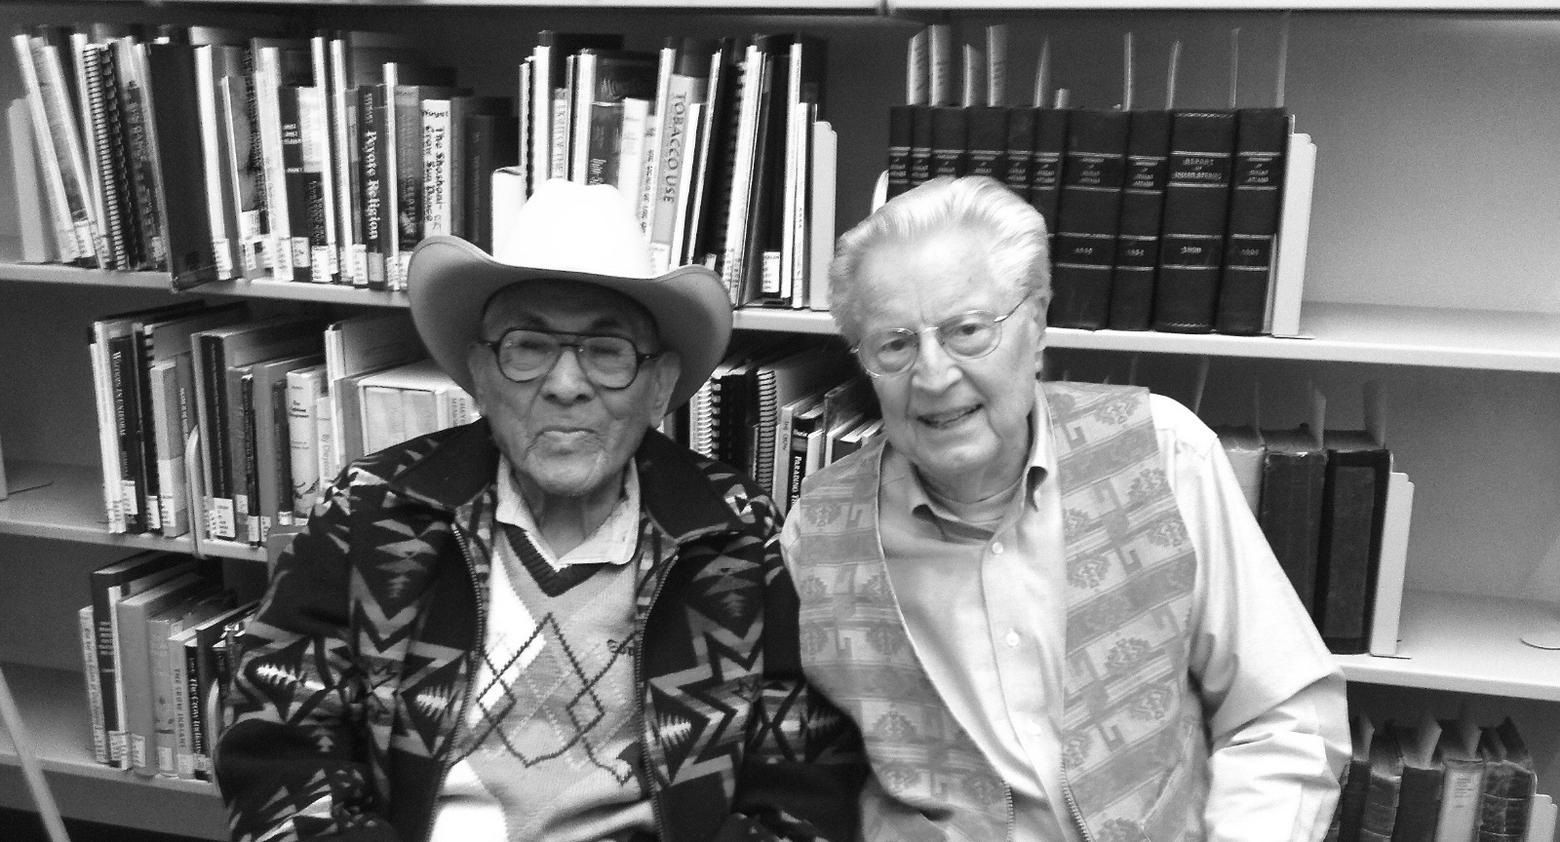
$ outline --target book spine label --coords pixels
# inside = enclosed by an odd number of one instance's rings
[[[84,680],[91,727],[94,759],[99,763],[107,764],[109,760],[107,736],[104,724],[104,712],[102,686],[98,669],[97,644],[97,629],[92,606],[88,605],[78,609],[78,624]]]
[[[1207,332],[1212,330],[1222,264],[1235,132],[1234,112],[1178,112],[1173,115],[1169,172],[1164,205],[1159,274],[1155,297],[1155,329],[1178,332]]]

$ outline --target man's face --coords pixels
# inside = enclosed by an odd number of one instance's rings
[[[1043,303],[1031,299],[1001,324],[1001,341],[989,355],[971,361],[951,357],[930,331],[921,335],[917,359],[908,371],[871,379],[881,405],[887,439],[914,463],[924,480],[941,493],[958,500],[971,501],[999,492],[1014,480],[1027,458],[1029,443],[1028,416],[1034,406],[1034,388],[1042,357]],[[862,313],[861,335],[888,328],[922,329],[976,309],[1000,316],[1017,306],[1025,293],[1014,284],[990,278],[982,239],[954,229],[910,243],[886,243],[876,246],[858,266],[861,299],[869,303]]]
[[[599,387],[589,380],[574,350],[565,346],[552,369],[524,384],[505,378],[490,348],[473,344],[466,357],[476,391],[475,398],[524,492],[574,498],[604,491],[617,480],[648,429],[663,416],[681,366],[673,351],[644,363],[631,385],[616,390]],[[484,314],[481,338],[492,342],[513,328],[623,337],[632,341],[641,354],[661,351],[650,317],[632,301],[612,291],[589,284],[541,280],[510,286],[493,297]]]

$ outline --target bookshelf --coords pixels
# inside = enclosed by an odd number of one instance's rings
[[[1131,26],[1144,52],[1180,37],[1188,44],[1183,83],[1200,92],[1220,90],[1223,64],[1195,58],[1223,46],[1229,27],[1243,28],[1242,91],[1269,87],[1262,66],[1284,10],[1293,10],[1289,105],[1321,149],[1301,339],[1051,329],[1048,344],[1067,360],[1142,360],[1148,384],[1177,397],[1204,357],[1211,367],[1205,416],[1225,421],[1245,406],[1248,384],[1259,381],[1272,427],[1297,421],[1295,394],[1314,380],[1334,398],[1336,416],[1348,424],[1362,379],[1387,386],[1394,450],[1418,486],[1404,607],[1404,658],[1340,657],[1351,684],[1411,701],[1472,695],[1493,719],[1506,701],[1519,706],[1541,765],[1540,790],[1560,794],[1560,654],[1523,646],[1516,635],[1559,614],[1560,580],[1560,446],[1553,420],[1560,415],[1560,244],[1551,234],[1560,217],[1560,187],[1552,182],[1560,151],[1547,106],[1560,75],[1543,60],[1560,19],[1560,2],[1157,0],[983,0],[975,5],[942,0],[749,0],[736,13],[722,0],[529,3],[515,0],[360,0],[326,3],[199,0],[173,8],[125,0],[111,3],[6,4],[0,25],[99,18],[243,24],[269,14],[299,15],[323,26],[377,26],[426,36],[431,55],[448,57],[479,90],[505,93],[514,56],[543,28],[603,29],[641,37],[808,28],[830,38],[829,109],[840,135],[839,229],[862,217],[881,161],[887,106],[901,100],[905,39],[925,20],[950,20],[970,31],[991,21],[1011,24],[1016,88],[1026,91],[1039,36],[1051,36],[1058,70],[1089,61],[1108,80],[1077,79],[1074,101],[1105,102],[1121,33]],[[214,838],[224,836],[220,803],[209,785],[136,779],[94,764],[85,752],[84,707],[73,647],[44,641],[36,629],[70,635],[91,559],[174,540],[109,535],[103,530],[93,425],[79,329],[95,315],[171,300],[165,275],[16,264],[7,214],[0,213],[0,419],[12,497],[0,504],[0,573],[45,586],[0,590],[0,657],[43,748],[45,769],[67,816]],[[222,282],[201,288],[201,296],[251,299],[267,307],[342,311],[406,307],[405,296],[300,284]],[[833,334],[826,314],[745,309],[735,314],[738,331],[788,335]],[[10,744],[0,740],[0,804],[26,804]],[[207,545],[235,566],[258,566],[260,551]],[[14,63],[0,62],[0,95],[17,96]],[[1494,146],[1477,167],[1467,157],[1475,143]],[[0,202],[10,195],[9,174],[0,173]]]

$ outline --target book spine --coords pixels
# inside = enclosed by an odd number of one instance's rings
[[[171,679],[168,689],[174,703],[173,778],[195,779],[195,757],[194,748],[197,729],[198,705],[197,651],[192,633],[186,632],[170,639]]]
[[[896,105],[890,107],[888,117],[887,176],[887,198],[891,199],[909,190],[911,186],[910,179],[910,163],[911,141],[916,113],[915,105]]]
[[[447,99],[427,99],[422,102],[423,134],[423,236],[446,235],[452,233],[454,188],[452,179],[451,128],[451,102]]]
[[[156,505],[159,510],[163,534],[171,537],[185,534],[189,529],[188,490],[184,481],[183,439],[186,428],[184,421],[186,397],[180,383],[179,362],[170,360],[157,363],[148,370],[153,420],[151,427],[156,449],[156,474],[158,481],[158,494]]]
[[[263,169],[260,164],[256,132],[246,103],[251,99],[250,76],[246,73],[234,73],[218,79],[224,134],[225,165],[232,187],[232,210],[235,236],[236,270],[243,278],[252,280],[269,276],[268,234],[266,229],[263,193]]]
[[[85,690],[88,708],[94,758],[98,763],[107,764],[109,760],[107,737],[105,725],[102,686],[98,670],[97,651],[97,628],[92,606],[89,604],[78,609],[78,624]]]
[[[110,534],[124,534],[127,528],[121,496],[121,483],[123,479],[118,452],[118,427],[114,402],[113,381],[107,336],[101,322],[95,325],[89,348],[93,378],[94,399],[98,424],[99,454],[102,473],[102,490],[107,528]]]
[[[1324,642],[1334,654],[1358,654],[1367,651],[1372,608],[1370,598],[1376,582],[1387,477],[1385,457],[1370,456],[1370,461],[1355,461],[1352,454],[1329,453],[1326,476],[1326,504],[1322,514],[1317,572],[1317,594],[1318,622]]]
[[[61,260],[68,263],[76,262],[81,256],[76,239],[73,221],[70,215],[63,174],[53,140],[49,133],[49,120],[45,109],[44,96],[28,37],[24,32],[13,35],[13,43],[34,132],[35,147],[39,162],[39,173],[48,193],[46,204],[50,211],[55,243]]]
[[[1236,142],[1227,232],[1215,325],[1218,332],[1252,336],[1263,332],[1273,276],[1290,120],[1285,109],[1241,109],[1237,114]]]
[[[1029,203],[1040,212],[1053,239],[1057,230],[1057,216],[1061,193],[1063,167],[1071,110],[1052,108],[1037,108],[1035,112],[1034,143],[1032,149]]]
[[[1036,122],[1036,110],[1031,108],[1010,108],[1008,113],[1005,154],[999,180],[1005,184],[1019,197],[1028,201],[1031,191],[1034,169],[1034,149]]]
[[[279,49],[272,47],[262,47],[255,51],[253,82],[260,154],[264,175],[263,184],[267,217],[269,250],[271,258],[272,278],[279,281],[295,281],[294,251],[291,228],[292,220],[286,176],[286,156],[282,113],[283,101]]]
[[[236,228],[227,221],[233,205],[223,163],[226,153],[221,143],[225,135],[218,84],[222,71],[219,62],[219,46],[203,45],[195,48],[196,91],[202,171],[205,185],[204,195],[208,226],[212,233],[212,245],[216,278],[227,279],[237,276],[237,263],[234,258],[235,237],[230,236],[230,229]]]
[[[1000,181],[1006,179],[1007,163],[1009,109],[1001,106],[984,106],[966,108],[966,174],[990,177]]]
[[[284,240],[279,234],[276,239],[278,247],[287,250],[286,261],[291,268],[291,276],[277,279],[304,282],[313,280],[313,252],[311,247],[309,201],[310,184],[314,179],[305,167],[302,110],[303,89],[296,86],[282,86],[278,92],[278,117],[279,121],[281,177],[284,184],[285,212],[288,232]]]
[[[139,503],[147,532],[165,534],[161,503],[162,495],[160,478],[158,474],[159,453],[157,435],[157,419],[156,406],[153,402],[153,383],[150,370],[153,353],[152,338],[140,324],[133,325],[130,334],[130,372],[135,400],[132,422],[138,447],[139,475],[141,481]]]
[[[1131,111],[1125,175],[1123,186],[1116,256],[1112,277],[1109,325],[1112,329],[1147,330],[1152,326],[1153,289],[1157,272],[1161,216],[1167,176],[1170,112],[1162,110]]]
[[[125,517],[126,533],[137,534],[148,532],[149,525],[141,504],[146,486],[140,441],[137,379],[134,368],[133,337],[123,333],[109,340],[109,363],[118,463],[121,480],[119,489],[120,505]]]
[[[123,238],[123,210],[121,198],[121,175],[118,169],[122,160],[116,141],[119,130],[119,118],[112,62],[108,60],[108,49],[105,45],[88,44],[79,57],[84,75],[83,86],[89,112],[90,146],[98,194],[99,252],[103,268],[124,270],[130,268]]]
[[[907,162],[907,174],[908,188],[911,189],[924,183],[932,178],[933,127],[931,106],[922,105],[907,106],[911,113],[910,122],[910,138]]]
[[[965,108],[957,106],[935,106],[930,109],[931,127],[931,155],[929,176],[933,178],[944,177],[958,177],[967,174],[969,163],[968,113]]]
[[[309,281],[316,283],[337,283],[342,278],[340,254],[335,226],[335,201],[326,92],[320,85],[298,87],[299,123],[302,145],[303,170],[307,177],[304,196],[305,226],[302,231],[304,243],[309,255]]]
[[[389,252],[393,259],[387,259],[391,290],[404,290],[410,254],[422,236],[423,177],[422,102],[425,96],[417,85],[396,85],[393,96],[393,157],[387,168],[393,182],[394,213],[389,219],[389,226],[394,233]]]
[[[151,124],[150,101],[146,88],[144,46],[127,43],[116,54],[120,84],[120,110],[124,117],[125,142],[132,175],[134,209],[138,235],[137,268],[167,269],[168,265],[163,215],[165,211],[157,182],[155,152]]]
[[[1322,510],[1325,462],[1318,452],[1310,454],[1278,453],[1270,451],[1264,460],[1258,518],[1259,524],[1304,608],[1314,619],[1317,615],[1315,604],[1317,557]]]
[[[1155,289],[1154,328],[1174,332],[1208,332],[1213,329],[1226,228],[1235,137],[1235,114],[1230,111],[1176,111],[1172,117],[1170,162],[1164,204],[1159,272]]]
[[[361,249],[361,265],[357,271],[363,279],[363,285],[371,289],[382,290],[387,288],[386,247],[383,225],[385,217],[385,187],[382,155],[386,141],[382,134],[385,116],[384,97],[386,91],[383,85],[365,84],[357,88],[358,168],[358,178],[362,193],[358,229],[361,240],[353,244],[354,253]]]
[[[42,97],[50,142],[55,149],[55,159],[60,171],[77,260],[83,266],[96,267],[100,264],[97,249],[97,223],[93,216],[92,199],[80,132],[71,102],[71,92],[67,84],[59,49],[42,37],[33,35],[30,40],[37,83]]]
[[[1053,240],[1053,298],[1047,316],[1052,326],[1092,329],[1105,328],[1109,316],[1111,281],[1116,253],[1128,127],[1128,111],[1080,110],[1070,115],[1056,230]]]

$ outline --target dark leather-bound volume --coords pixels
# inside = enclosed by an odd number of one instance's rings
[[[1048,232],[1055,235],[1063,166],[1062,161],[1065,152],[1070,111],[1065,109],[1039,108],[1034,110],[1035,121],[1032,150],[1029,201],[1043,216]]]
[[[1231,111],[1175,111],[1172,116],[1170,163],[1165,197],[1159,269],[1155,290],[1154,328],[1176,332],[1210,332],[1213,327],[1223,255],[1235,136],[1235,114]]]
[[[1030,108],[1010,108],[1008,114],[1006,140],[1006,153],[1003,159],[1003,168],[998,178],[1018,195],[1027,201],[1030,194],[1033,172],[1036,111]]]
[[[1313,618],[1318,617],[1315,603],[1317,564],[1325,486],[1327,453],[1308,430],[1262,430],[1265,453],[1263,459],[1258,522],[1279,563],[1291,582],[1303,606]]]
[[[1131,111],[1115,265],[1113,270],[1109,325],[1112,329],[1145,330],[1151,328],[1154,284],[1157,271],[1161,217],[1168,165],[1170,112],[1165,110]]]
[[[1393,836],[1401,793],[1403,770],[1403,759],[1395,728],[1388,721],[1375,731],[1371,742],[1369,780],[1359,834],[1359,840],[1390,840]]]
[[[153,129],[151,149],[155,161],[156,185],[161,188],[152,195],[159,206],[161,233],[166,255],[166,264],[174,289],[185,289],[217,279],[217,265],[206,208],[204,175],[199,165],[201,158],[199,108],[195,87],[195,64],[192,46],[180,44],[148,44],[147,49],[148,84],[152,106],[147,110]]]
[[[1357,654],[1367,652],[1380,549],[1381,534],[1391,463],[1390,452],[1365,431],[1327,431],[1324,442],[1327,452],[1326,480],[1317,569],[1317,620],[1324,641],[1332,653]]]
[[[968,166],[968,134],[967,109],[959,106],[936,106],[930,108],[931,126],[931,140],[930,177],[957,177],[965,174]]]
[[[1053,267],[1053,297],[1047,317],[1052,326],[1097,329],[1107,326],[1112,272],[1115,258],[1129,116],[1128,112],[1116,110],[1074,110],[1070,115],[1056,227],[1052,243]]]
[[[917,107],[910,105],[896,105],[889,107],[887,161],[887,190],[886,197],[890,199],[907,191],[910,187],[910,165],[911,143]]]
[[[931,106],[910,106],[914,113],[911,126],[911,139],[908,162],[908,172],[909,186],[913,188],[931,179],[933,130]]]
[[[1390,723],[1396,732],[1403,760],[1403,767],[1398,809],[1391,842],[1433,842],[1437,837],[1437,828],[1444,783],[1444,770],[1442,762],[1435,749],[1440,730],[1434,719],[1422,720],[1418,728],[1404,723]]]
[[[1480,748],[1485,760],[1485,774],[1480,802],[1480,817],[1477,839],[1481,842],[1499,842],[1522,839],[1528,826],[1536,784],[1533,760],[1512,720],[1508,716],[1497,726],[1483,728]]]
[[[1281,208],[1290,120],[1287,110],[1280,108],[1250,108],[1237,111],[1236,147],[1223,266],[1215,326],[1217,332],[1244,335],[1255,335],[1267,332],[1267,316]]]
[[[966,174],[985,176],[1000,179],[1005,175],[1006,164],[1008,109],[1002,106],[979,106],[966,108]]]

